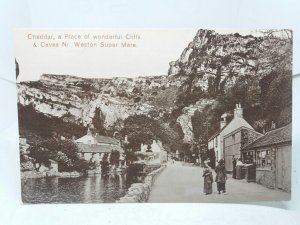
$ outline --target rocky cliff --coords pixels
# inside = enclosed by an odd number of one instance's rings
[[[224,88],[226,89],[232,86],[238,77],[248,75],[254,76],[267,73],[270,68],[259,68],[259,55],[264,38],[251,36],[252,35],[244,36],[237,33],[224,35],[219,34],[212,30],[204,30],[200,29],[197,33],[192,42],[186,47],[177,61],[170,62],[169,76],[187,76],[194,75],[193,83],[193,87],[199,87],[203,90],[207,91],[210,85],[214,84],[220,88]]]
[[[240,77],[248,76],[260,78],[271,71],[271,66],[261,66],[260,54],[263,50],[264,38],[251,36],[243,36],[237,33],[225,35],[219,34],[212,30],[199,30],[194,38],[183,51],[178,60],[170,63],[168,75],[147,77],[129,78],[118,77],[110,79],[90,79],[68,76],[45,74],[41,76],[39,81],[18,83],[18,102],[23,106],[32,105],[37,112],[41,112],[49,117],[56,117],[85,126],[91,125],[96,108],[100,109],[105,128],[113,129],[121,124],[124,119],[133,114],[145,114],[158,120],[166,118],[177,110],[176,120],[181,126],[184,136],[184,141],[190,142],[193,138],[193,131],[191,117],[197,109],[201,111],[206,105],[213,105],[217,96],[223,93],[235,84]],[[188,93],[187,98],[181,98]]]
[[[171,112],[174,105],[177,89],[181,84],[181,80],[167,78],[166,76],[152,77],[128,78],[96,79],[88,79],[71,76],[55,75],[45,74],[41,76],[39,81],[31,82],[23,82],[18,85],[18,103],[23,106],[32,105],[36,111],[48,116],[62,118],[67,121],[73,122],[87,126],[91,125],[96,108],[100,109],[103,116],[105,128],[111,128],[117,123],[123,120],[130,115],[137,114],[148,114],[156,118],[162,117],[166,113]]]

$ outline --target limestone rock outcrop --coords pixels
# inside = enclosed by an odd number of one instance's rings
[[[198,99],[195,104],[186,104],[176,119],[180,125],[184,134],[184,141],[190,142],[193,138],[193,130],[191,124],[191,117],[196,109],[201,111],[205,106],[214,104],[214,96],[210,96],[211,90],[220,90],[225,91],[236,83],[239,77],[246,76],[261,76],[269,71],[270,67],[260,67],[258,48],[264,40],[262,37],[244,36],[237,34],[219,34],[212,30],[200,29],[194,38],[184,50],[177,61],[170,62],[168,75],[131,78],[117,77],[110,79],[90,79],[66,75],[43,74],[38,81],[22,82],[18,84],[18,103],[22,106],[32,105],[36,111],[40,112],[49,117],[57,117],[67,121],[86,126],[91,125],[96,107],[100,109],[105,128],[110,129],[120,123],[129,116],[135,114],[144,114],[159,119],[171,114],[174,109],[179,107],[177,102],[179,94],[188,90],[192,91],[197,90],[206,93],[206,98]]]

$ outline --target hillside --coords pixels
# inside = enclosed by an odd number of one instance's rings
[[[34,115],[35,123],[41,124],[41,120],[49,121],[44,126],[53,122],[52,131],[48,135],[79,136],[90,126],[94,126],[101,132],[111,135],[116,131],[121,131],[125,119],[137,115],[144,115],[161,124],[164,133],[160,133],[159,139],[165,139],[165,133],[172,134],[173,138],[179,139],[183,142],[192,143],[194,138],[199,138],[203,133],[202,122],[209,121],[212,125],[210,133],[218,129],[220,116],[225,112],[229,113],[239,101],[245,109],[245,118],[259,131],[268,128],[272,120],[281,126],[291,120],[291,43],[289,39],[278,36],[267,36],[255,37],[250,35],[244,36],[237,33],[225,35],[219,34],[211,30],[199,30],[195,37],[183,51],[178,60],[170,63],[168,75],[131,78],[118,77],[110,79],[89,79],[66,75],[43,74],[38,81],[22,82],[18,84],[18,94],[20,129],[25,137],[27,132],[39,133],[38,128],[32,124],[26,122],[28,115]],[[72,128],[69,135],[67,131],[68,127]]]

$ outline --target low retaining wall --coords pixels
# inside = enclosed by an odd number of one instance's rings
[[[127,194],[123,197],[116,201],[118,203],[132,203],[143,202],[147,202],[148,199],[154,182],[156,177],[165,169],[166,165],[162,165],[161,167],[153,171],[146,176],[143,183],[136,183],[132,184],[128,190]]]
[[[274,189],[276,185],[275,184],[275,175],[276,177],[275,171],[267,170],[261,170],[257,169],[256,172],[256,182],[259,184],[261,184],[269,188],[270,188]]]

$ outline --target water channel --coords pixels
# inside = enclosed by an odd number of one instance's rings
[[[49,177],[45,178],[36,178],[22,179],[22,198],[24,203],[108,203],[113,202],[126,194],[126,192],[132,183],[143,182],[144,176],[140,176],[128,174],[112,174],[89,176],[85,177],[71,178]]]

